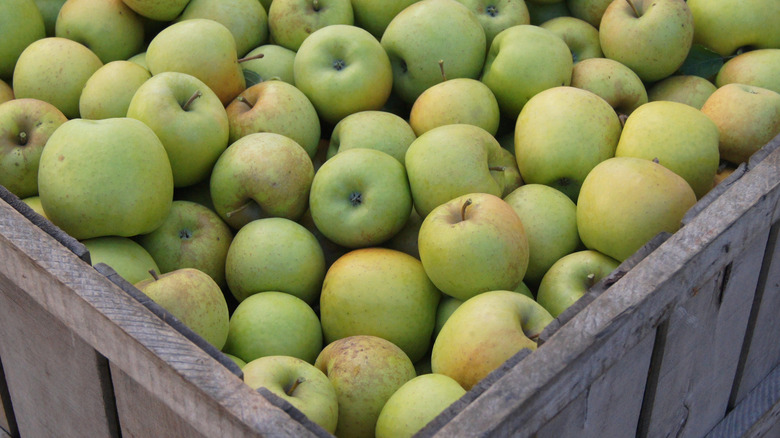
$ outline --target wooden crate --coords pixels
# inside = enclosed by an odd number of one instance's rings
[[[422,430],[421,437],[524,436],[555,437],[780,436],[780,297],[780,149],[779,136],[692,209],[678,233],[658,236],[547,328],[535,353],[520,352]],[[7,194],[0,204],[0,420],[0,436],[42,436],[328,436],[289,405],[266,391],[253,391],[241,382],[240,371],[161,310],[137,294],[107,267],[90,268],[85,249]]]

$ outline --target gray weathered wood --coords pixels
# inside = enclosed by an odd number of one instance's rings
[[[11,423],[13,414],[7,387],[4,375],[1,357],[0,360],[0,431],[4,431],[5,433],[10,434],[12,429]]]
[[[780,393],[780,365],[774,369],[746,395],[738,405],[733,409],[707,434],[705,438],[723,438],[757,436],[777,437],[780,429]]]

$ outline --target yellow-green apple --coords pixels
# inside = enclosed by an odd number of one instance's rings
[[[541,332],[553,319],[545,309],[531,298],[517,292],[502,290],[495,290],[482,293],[463,302],[445,322],[433,345],[431,363],[433,373],[445,374],[457,381],[464,389],[469,390],[476,384],[512,356],[523,349],[536,350],[536,339]]]
[[[710,49],[723,56],[734,54],[738,49],[747,46],[753,48],[780,48],[780,34],[777,30],[777,24],[780,19],[780,3],[772,1],[751,0],[736,2],[729,0],[688,0],[688,5],[692,13],[695,30],[694,42]]]
[[[8,101],[14,99],[13,90],[11,86],[7,83],[0,78],[0,104]]]
[[[528,240],[529,250],[529,260],[524,282],[536,287],[539,283],[547,270],[560,258],[575,251],[580,244],[576,220],[576,205],[570,198],[558,190],[542,184],[525,184],[503,198],[515,211],[521,219]]]
[[[737,83],[724,85],[711,94],[702,106],[701,111],[713,120],[718,127],[719,135],[719,146],[721,158],[736,164],[747,161],[751,155],[777,135],[780,131],[780,93],[764,88]]]
[[[173,178],[169,160],[161,142],[150,128],[138,120],[127,118],[114,118],[103,120],[72,119],[62,124],[50,137],[41,155],[38,176],[39,195],[44,208],[53,223],[76,239],[113,235],[128,237],[151,232],[162,224],[169,212],[173,194]]]
[[[68,0],[62,6],[56,21],[55,30],[55,36],[70,39],[80,43],[91,49],[100,59],[104,63],[119,60],[125,60],[143,50],[144,42],[144,27],[143,18],[137,14],[121,0]]]
[[[213,168],[210,179],[210,193],[216,211],[231,227],[238,229],[255,219],[271,217],[282,217],[296,221],[302,216],[308,205],[310,192],[315,175],[312,162],[305,150],[293,140],[283,135],[267,132],[262,132],[248,135],[231,144],[219,158]]]
[[[158,275],[152,270],[152,277],[135,283],[136,287],[151,299],[169,312],[206,341],[218,349],[222,349],[228,336],[230,318],[227,303],[221,289],[208,274],[192,268],[185,268]]]
[[[698,198],[704,196],[712,187],[714,178],[719,166],[720,158],[718,147],[719,132],[715,123],[701,111],[683,103],[666,101],[654,101],[641,106],[630,115],[626,121],[615,152],[615,156],[633,157],[656,161],[684,178],[691,187]]]
[[[568,8],[570,15],[585,21],[597,28],[599,28],[603,14],[612,1],[613,0],[564,0]]]
[[[647,89],[648,101],[670,101],[684,103],[700,110],[704,103],[717,88],[713,83],[703,77],[692,75],[672,75],[655,83]]]
[[[304,414],[308,419],[317,424],[330,433],[335,433],[338,419],[338,400],[335,389],[326,375],[312,364],[301,359],[290,356],[265,356],[254,360],[246,364],[242,369],[244,382],[253,389],[263,387],[288,402]]]
[[[600,45],[598,29],[589,23],[578,18],[567,16],[553,18],[543,23],[539,26],[551,31],[563,39],[571,51],[574,64],[586,59],[595,58],[601,58],[603,55]]]
[[[55,36],[55,27],[57,18],[62,5],[68,0],[34,0],[40,11],[44,21],[46,36],[50,37]]]
[[[225,353],[223,353],[223,354],[236,364],[239,368],[243,369],[246,365],[246,362],[239,358],[233,355]]]
[[[314,365],[326,374],[337,392],[339,416],[335,435],[343,438],[373,436],[380,413],[387,400],[405,383],[417,376],[413,363],[400,348],[391,342],[375,336],[361,335],[341,339],[327,345],[318,356]]]
[[[197,18],[174,23],[166,27],[153,37],[147,48],[145,58],[150,71],[154,75],[164,72],[178,72],[190,74],[205,83],[219,98],[225,106],[246,88],[244,76],[237,58],[235,41],[229,29],[219,22],[209,19]]]
[[[696,203],[696,195],[688,183],[681,177],[665,167],[653,161],[634,157],[613,157],[599,164],[590,172],[583,183],[577,203],[577,223],[580,237],[586,248],[595,250],[622,262],[660,232],[674,233],[680,228],[682,219],[687,210]]]
[[[147,52],[143,51],[129,58],[128,57],[128,61],[133,62],[137,64],[142,67],[148,71],[148,66],[146,62],[146,53]]]
[[[418,376],[407,382],[396,391],[385,404],[377,420],[375,438],[406,438],[411,437],[448,407],[467,393],[454,379],[442,374],[426,374]]]
[[[311,215],[310,209],[307,209],[302,218],[298,220],[298,223],[305,227],[310,232],[313,234],[319,243],[324,255],[326,269],[330,267],[337,259],[351,250],[351,249],[339,245],[325,237],[322,233],[316,226]]]
[[[692,14],[685,0],[622,0],[612,2],[604,12],[599,29],[601,48],[605,57],[621,62],[633,70],[643,81],[650,82],[664,78],[674,73],[684,62],[692,45],[694,34],[694,24]]]
[[[606,58],[591,58],[576,63],[572,70],[571,86],[593,92],[604,99],[621,115],[627,115],[641,105],[648,102],[648,93],[641,79],[629,68],[619,62]]]
[[[258,0],[190,0],[184,10],[175,20],[177,22],[189,19],[200,18],[212,19],[226,26],[231,32],[235,40],[237,56],[243,56],[248,52],[266,42],[268,37],[268,17],[267,13]]]
[[[552,31],[533,25],[517,25],[500,32],[494,39],[486,58],[481,80],[494,92],[503,116],[514,121],[527,101],[539,92],[554,87],[570,84],[573,62],[572,54],[564,41]]]
[[[26,98],[9,100],[0,104],[0,183],[12,193],[21,198],[38,195],[38,171],[41,154],[47,141],[56,129],[68,120],[55,106],[41,100]]]
[[[225,278],[225,262],[233,234],[231,230],[213,210],[191,201],[174,200],[168,216],[160,226],[151,233],[138,236],[135,240],[150,254],[157,264],[159,273],[165,273],[183,268],[195,268],[209,275],[224,291],[227,286]]]
[[[508,203],[494,195],[483,193],[472,193],[457,197],[435,208],[424,220],[420,229],[418,241],[421,262],[429,278],[440,291],[463,301],[490,290],[514,290],[523,279],[528,265],[529,255],[528,240],[520,217]]]
[[[438,83],[425,90],[414,102],[410,111],[409,123],[417,136],[439,126],[451,124],[470,124],[478,126],[495,136],[498,130],[500,118],[500,112],[498,102],[493,92],[483,83],[475,79],[467,78],[455,78]]]
[[[328,26],[312,33],[301,45],[296,54],[293,65],[295,86],[301,90],[311,101],[320,117],[330,124],[335,124],[346,116],[360,111],[381,109],[390,95],[393,84],[393,73],[388,56],[380,43],[369,32],[355,26],[341,24]]]
[[[135,93],[142,84],[152,77],[148,70],[135,63],[124,60],[117,60],[105,64],[92,74],[84,86],[79,99],[79,109],[80,117],[86,119],[102,119],[118,117],[126,117],[128,108]]]
[[[79,117],[79,99],[84,86],[88,80],[103,64],[94,52],[81,44],[65,38],[50,37],[37,40],[26,47],[20,56],[14,69],[12,86],[16,98],[34,98],[51,103],[70,119]]]
[[[324,255],[319,243],[314,235],[299,223],[283,218],[268,218],[253,221],[243,227],[236,233],[228,250],[225,263],[226,279],[231,292],[239,302],[245,301],[252,295],[267,291],[276,291],[286,293],[296,297],[309,305],[313,305],[318,302],[326,271]]]
[[[298,143],[306,151],[311,159],[315,156],[320,139],[321,131],[320,121],[316,110],[309,99],[296,87],[286,82],[273,80],[259,83],[249,87],[226,107],[230,130],[230,144],[247,135],[260,132],[270,132],[286,136]]]
[[[463,302],[462,300],[443,294],[437,308],[436,318],[436,322],[432,339],[435,340],[447,320]]]
[[[420,0],[386,0],[382,1],[368,0],[351,0],[355,25],[368,31],[378,40],[381,38],[386,28],[392,19],[405,8]]]
[[[515,25],[526,24],[530,24],[530,16],[529,11],[524,1],[510,0],[457,0],[472,11],[476,15],[482,26],[485,32],[486,38],[486,48],[488,50],[495,36],[502,31]]]
[[[34,0],[7,0],[0,3],[0,39],[2,43],[0,47],[0,79],[10,80],[13,75],[16,63],[22,52],[33,42],[46,37],[44,20]]]
[[[396,15],[388,25],[381,39],[381,43],[389,56],[393,72],[393,93],[409,104],[413,103],[422,92],[431,86],[442,81],[439,60],[447,67],[447,76],[452,79],[461,77],[477,78],[481,72],[485,58],[486,44],[485,32],[476,15],[465,6],[455,0],[422,0],[411,5]]]
[[[536,183],[550,185],[575,200],[585,177],[595,165],[613,156],[621,133],[621,123],[616,113],[609,103],[594,93],[574,87],[554,87],[535,95],[525,106],[517,119],[514,135],[515,154],[520,172],[525,183]]]
[[[319,304],[321,323],[326,343],[356,335],[369,335],[381,337],[393,343],[403,350],[412,362],[417,362],[428,352],[435,323],[437,306],[441,295],[426,274],[422,264],[419,260],[403,252],[384,248],[364,248],[351,251],[335,261],[328,270],[323,283]]]
[[[40,197],[36,195],[37,196],[32,196],[21,199],[21,201],[28,205],[35,212],[43,217],[48,220],[48,219],[40,201]]]
[[[404,252],[418,259],[419,260],[418,240],[419,230],[423,220],[413,207],[409,218],[402,229],[391,238],[383,244],[384,247]]]
[[[138,14],[155,21],[165,22],[174,20],[184,9],[190,0],[168,0],[164,1],[158,0],[123,0],[126,4]]]
[[[229,128],[227,113],[218,96],[203,82],[190,74],[177,72],[160,72],[141,84],[128,105],[127,116],[142,121],[153,130],[163,144],[167,152],[173,173],[175,187],[188,186],[207,179],[217,160],[228,146]]]
[[[330,137],[328,154],[331,156],[337,153],[356,148],[366,148],[379,150],[396,158],[401,164],[405,164],[405,155],[409,146],[416,138],[415,132],[407,121],[396,114],[385,111],[373,110],[367,110],[351,114],[339,121],[334,127]]]
[[[134,284],[149,278],[151,269],[159,273],[159,268],[151,255],[139,244],[130,238],[118,236],[103,236],[83,240],[81,241],[90,253],[90,260],[93,265],[104,263],[110,266],[123,278],[130,283]]]
[[[728,60],[720,69],[715,79],[715,85],[718,87],[731,83],[738,83],[755,86],[768,89],[780,93],[780,47],[776,48],[762,49],[747,51]]]
[[[614,259],[594,250],[581,250],[564,256],[555,262],[544,275],[539,286],[536,299],[553,317],[557,317],[586,293],[590,288],[617,268],[619,263]]]
[[[319,320],[313,309],[305,302],[296,296],[286,293],[274,291],[256,293],[238,304],[230,318],[229,329],[223,350],[244,360],[247,364],[260,357],[281,355],[295,357],[313,364],[322,348],[322,332]]]
[[[488,132],[478,126],[466,124],[452,124],[437,127],[421,135],[409,146],[405,158],[405,162],[415,208],[422,217],[426,216],[436,207],[458,196],[469,193],[482,192],[502,197],[509,193],[520,185],[516,163],[511,153],[502,148],[496,139]]]
[[[315,174],[311,186],[309,201],[313,221],[325,237],[342,246],[349,248],[357,248],[380,245],[400,231],[409,217],[412,207],[412,197],[404,165],[387,153],[375,149],[357,148],[338,153],[324,163]]]
[[[265,81],[278,80],[294,85],[294,80],[293,65],[295,56],[295,52],[280,45],[272,44],[266,44],[254,48],[245,55],[246,60],[241,62],[241,67],[245,76],[250,75],[254,78],[254,83],[247,82],[247,87],[250,88],[257,83]]]
[[[297,52],[303,42],[309,35],[322,28],[332,25],[354,25],[354,17],[351,0],[274,0],[268,10],[268,18],[270,35],[273,42],[289,49]]]

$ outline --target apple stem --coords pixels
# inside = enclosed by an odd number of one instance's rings
[[[28,143],[28,135],[25,131],[23,131],[18,134],[19,143],[22,147]]]
[[[256,55],[240,58],[236,61],[239,63],[241,63],[252,60],[260,59],[264,57],[264,54],[261,53]]]
[[[196,90],[195,92],[182,107],[183,111],[187,111],[189,106],[191,105],[194,100],[202,96],[202,92],[200,90]]]
[[[586,278],[586,283],[587,289],[591,288],[595,283],[595,281],[596,277],[594,273],[589,273]]]
[[[254,204],[254,201],[250,201],[246,203],[234,210],[230,211],[224,214],[228,218],[229,218],[234,215],[239,213],[248,208]]]
[[[618,117],[621,124],[621,126],[625,126],[626,120],[627,122],[628,115],[627,115],[623,113],[618,113]]]
[[[440,69],[441,74],[443,81],[446,81],[447,79],[444,69],[444,63],[443,59],[441,60],[438,61],[438,62]]]
[[[318,0],[313,0],[312,3],[314,11],[319,11],[320,7],[319,2]]]
[[[285,391],[285,392],[288,396],[292,396],[293,393],[298,386],[306,380],[302,377],[297,378],[290,387],[290,388]]]
[[[148,271],[150,275],[154,278],[155,281],[159,280],[159,277],[157,273],[154,269],[152,269]]]
[[[496,171],[503,172],[506,168],[506,166],[492,166],[488,168],[490,169],[488,170],[492,171]]]
[[[472,200],[471,198],[468,198],[464,203],[461,209],[461,215],[462,221],[465,221],[465,215],[467,207],[471,205],[473,201]]]
[[[626,0],[626,1],[630,6],[637,18],[641,17],[640,16],[640,15],[634,4],[633,4],[631,0]]]
[[[652,160],[654,163],[659,164],[660,164],[660,161],[658,157],[654,157]]]

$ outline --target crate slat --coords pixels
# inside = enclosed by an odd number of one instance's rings
[[[780,383],[780,366],[777,366],[743,398],[741,402],[732,410],[705,436],[708,438],[755,437],[761,436],[776,437],[780,431]]]
[[[7,434],[16,433],[15,423],[13,421],[13,414],[4,372],[1,360],[0,362],[0,432],[3,432]]]

